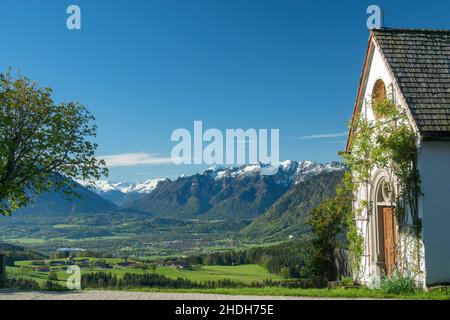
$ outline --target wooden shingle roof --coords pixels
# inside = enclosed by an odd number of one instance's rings
[[[400,29],[382,29],[372,31],[372,35],[397,83],[400,90],[420,131],[423,135],[437,136],[450,134],[450,30],[422,30]]]

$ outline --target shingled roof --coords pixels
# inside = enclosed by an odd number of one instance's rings
[[[450,30],[425,30],[403,29],[382,29],[372,31],[372,35],[389,67],[408,106],[420,132],[425,136],[429,136],[450,135]]]

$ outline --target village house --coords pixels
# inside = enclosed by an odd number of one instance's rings
[[[31,263],[31,265],[36,266],[41,266],[46,265],[46,261],[44,260],[33,260]]]
[[[385,171],[378,168],[371,169],[371,182],[358,187],[357,200],[367,199],[368,205],[355,218],[358,229],[363,240],[364,251],[361,257],[360,270],[353,270],[363,284],[376,285],[382,276],[401,272],[413,278],[423,286],[428,286],[450,283],[450,82],[450,30],[412,30],[383,28],[371,31],[353,114],[360,115],[371,121],[381,121],[373,111],[371,107],[375,99],[387,99],[399,106],[406,114],[411,127],[417,135],[417,169],[420,175],[420,193],[417,198],[417,210],[421,225],[418,246],[409,247],[410,235],[397,226],[396,211],[389,192],[388,175]],[[356,129],[352,125],[347,142],[346,153],[352,153],[352,137]],[[355,213],[359,202],[355,200]]]
[[[53,260],[51,261],[50,262],[50,266],[62,266],[66,265],[66,261],[62,260]]]
[[[88,259],[78,259],[73,261],[73,264],[76,265],[82,269],[85,269],[90,267],[90,260]]]
[[[50,268],[48,266],[44,265],[38,265],[36,266],[32,266],[32,270],[35,272],[49,272],[50,270]]]
[[[73,256],[69,256],[66,261],[66,264],[69,265],[74,265],[75,261]]]
[[[125,260],[116,264],[117,266],[124,267],[135,268],[139,268],[143,265],[142,264],[136,261],[128,260],[129,259]]]

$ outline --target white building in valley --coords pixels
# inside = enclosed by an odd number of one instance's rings
[[[356,219],[358,229],[364,241],[364,253],[361,258],[360,270],[356,272],[362,282],[370,285],[376,283],[383,274],[391,275],[396,270],[407,273],[423,285],[428,286],[450,283],[450,30],[421,30],[382,29],[371,31],[353,115],[359,114],[373,121],[379,121],[371,108],[373,99],[384,97],[394,102],[406,112],[411,126],[418,136],[417,168],[420,174],[420,186],[422,194],[417,199],[418,215],[422,224],[418,246],[410,245],[410,235],[403,231],[409,228],[398,228],[395,209],[387,189],[387,173],[374,167],[371,173],[371,182],[361,186],[358,193],[359,199],[367,199],[367,205]],[[352,127],[348,138],[346,152],[352,153]]]

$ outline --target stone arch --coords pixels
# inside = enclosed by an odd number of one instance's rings
[[[389,275],[391,274],[396,263],[397,229],[395,214],[395,203],[393,193],[393,188],[388,174],[383,170],[378,170],[373,177],[373,185],[371,195],[371,217],[369,221],[370,248],[371,264],[375,267],[377,275],[385,273]]]

